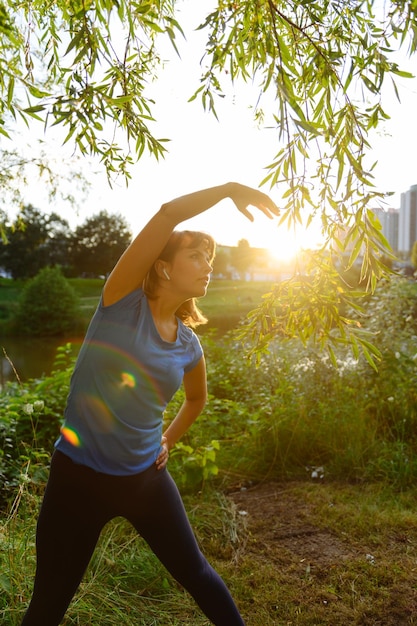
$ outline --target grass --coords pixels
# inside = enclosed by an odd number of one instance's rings
[[[271,282],[255,282],[220,280],[212,280],[206,296],[199,301],[199,305],[209,320],[207,326],[201,327],[200,332],[204,334],[206,329],[216,329],[221,332],[223,332],[233,329],[246,315],[250,311],[256,307],[261,302],[263,294],[267,292],[271,286]]]
[[[248,626],[343,626],[347,624],[395,626],[417,623],[413,610],[416,605],[417,520],[414,513],[416,491],[412,490],[400,495],[385,487],[370,485],[359,487],[334,483],[298,482],[279,486],[281,504],[288,502],[287,511],[264,520],[269,533],[250,521],[251,517],[240,516],[232,499],[211,488],[183,496],[191,521],[204,552],[228,584]],[[125,521],[117,519],[106,527],[84,580],[65,618],[64,625],[119,626],[206,626],[210,623],[199,612],[191,599],[170,577],[151,552]],[[2,546],[2,595],[10,600],[1,604],[0,613],[4,626],[17,626],[29,597],[34,565],[34,532],[38,498],[25,493],[19,515],[9,519],[0,531]],[[315,530],[288,545],[271,539],[271,529],[291,521],[295,514]],[[326,558],[313,550],[321,532],[326,532],[327,543],[323,545]],[[253,490],[249,498],[256,497],[257,491]],[[7,580],[7,572],[14,575]]]

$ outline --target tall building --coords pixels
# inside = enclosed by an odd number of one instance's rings
[[[394,253],[398,251],[399,231],[399,225],[400,213],[398,209],[390,208],[388,210],[384,210],[381,208],[375,208],[377,209],[372,209],[373,213],[377,216],[381,224],[383,234],[388,241]]]
[[[401,194],[400,210],[399,215],[398,238],[398,252],[410,253],[412,249],[414,242],[417,241],[417,185],[413,185],[407,192]]]

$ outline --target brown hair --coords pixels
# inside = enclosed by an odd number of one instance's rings
[[[198,247],[202,244],[206,245],[210,258],[210,262],[214,259],[215,253],[215,240],[208,234],[196,231],[184,230],[186,231],[173,231],[168,241],[157,260],[162,260],[168,262],[172,261],[177,251],[181,248],[193,248]],[[182,321],[186,325],[193,328],[201,324],[207,323],[207,319],[198,307],[195,298],[191,298],[183,303],[175,313]],[[143,285],[144,292],[150,300],[155,296],[156,290],[159,284],[159,278],[155,268],[155,262],[145,278]]]

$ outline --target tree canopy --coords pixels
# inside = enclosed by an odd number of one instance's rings
[[[367,350],[358,325],[350,325],[335,312],[341,304],[357,307],[354,293],[336,277],[338,265],[351,265],[361,259],[362,278],[370,290],[387,270],[383,263],[388,245],[369,206],[383,196],[373,188],[372,169],[366,162],[370,132],[387,117],[382,99],[383,87],[390,81],[396,91],[396,78],[410,76],[398,66],[397,51],[413,56],[417,45],[416,0],[319,0],[284,2],[280,0],[222,0],[207,2],[207,15],[199,28],[206,33],[206,47],[201,52],[201,81],[191,99],[201,99],[203,106],[215,114],[217,98],[225,96],[225,85],[241,80],[258,85],[254,110],[259,122],[277,127],[279,143],[265,164],[268,171],[263,183],[283,194],[282,221],[290,224],[319,217],[325,242],[313,268],[303,267],[303,274],[311,274],[307,290],[319,290],[303,309],[303,337],[348,342],[352,336]],[[4,0],[0,4],[0,134],[12,138],[14,121],[21,119],[29,126],[37,119],[48,129],[54,126],[62,127],[65,142],[71,142],[80,154],[98,156],[111,179],[117,173],[129,178],[129,167],[147,151],[159,159],[166,150],[165,139],[154,135],[153,103],[146,90],[161,61],[159,43],[168,37],[176,51],[186,33],[181,23],[181,0],[57,0],[22,0],[18,3]],[[296,275],[294,284],[271,293],[268,328],[259,317],[257,331],[261,343],[276,332],[292,333],[294,328],[284,325],[274,303],[290,297],[299,279]],[[323,319],[323,310],[327,321],[317,327],[316,317]]]
[[[101,211],[89,218],[81,225],[77,227],[74,234],[71,256],[73,267],[73,273],[78,276],[85,275],[96,276],[110,274],[117,261],[129,244],[132,236],[126,221],[121,215],[110,215],[105,211]]]
[[[15,279],[33,277],[45,266],[57,265],[65,265],[68,249],[69,227],[67,222],[54,212],[48,215],[30,205],[24,207],[12,224],[5,226],[5,234],[9,243],[0,242],[0,265]]]
[[[60,267],[66,276],[86,276],[95,277],[109,273],[130,242],[131,234],[127,222],[121,215],[109,213],[103,210],[88,218],[72,232],[68,222],[55,213],[47,214],[30,205],[24,207],[17,218],[9,224],[4,216],[6,224],[4,229],[7,243],[0,242],[0,266],[15,279],[25,279],[33,277],[42,269],[48,267]]]

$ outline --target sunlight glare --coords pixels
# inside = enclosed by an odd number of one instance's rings
[[[246,234],[251,247],[262,248],[267,249],[273,259],[281,263],[290,263],[303,250],[313,249],[317,248],[322,239],[319,229],[312,224],[307,228],[301,225],[297,225],[297,227],[288,229],[285,223],[279,227],[271,224],[270,228],[265,228],[265,223],[261,224],[257,224],[253,223],[251,231]]]

